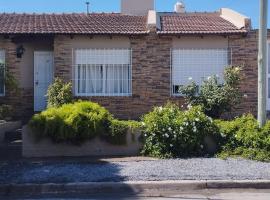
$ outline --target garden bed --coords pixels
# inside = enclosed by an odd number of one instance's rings
[[[23,137],[23,152],[22,150],[23,157],[65,157],[88,156],[134,156],[139,155],[140,150],[142,146],[140,142],[140,135],[141,135],[139,130],[128,130],[126,137],[126,144],[122,145],[114,145],[110,144],[103,140],[98,137],[94,138],[79,145],[70,144],[66,143],[56,143],[52,142],[49,138],[43,138],[37,141],[31,129],[27,126],[24,126],[22,131]]]

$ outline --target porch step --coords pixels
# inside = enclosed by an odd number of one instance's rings
[[[22,139],[22,129],[18,129],[13,131],[7,132],[5,134],[4,143],[8,143],[13,144],[11,143],[16,143],[16,141],[21,141]]]

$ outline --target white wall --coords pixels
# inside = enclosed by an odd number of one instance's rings
[[[203,38],[199,37],[191,36],[183,36],[179,38],[176,38],[178,37],[173,38],[173,48],[188,48],[186,49],[195,48],[200,48],[204,49],[211,48],[228,48],[228,38],[225,38],[221,36],[204,36]]]
[[[95,36],[92,38],[85,36],[76,36],[72,39],[71,40],[71,44],[72,48],[130,48],[130,41],[128,37],[114,36],[111,38],[107,36]]]
[[[149,10],[154,10],[155,8],[155,1],[153,0],[121,0],[121,13],[131,15],[145,15],[147,14]]]

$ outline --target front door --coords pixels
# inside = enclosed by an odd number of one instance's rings
[[[267,110],[270,111],[270,41],[269,41],[267,46],[268,48],[267,47],[268,51],[268,52],[267,56],[268,54],[267,58],[268,57],[267,61],[268,59],[267,72],[267,84],[268,82],[267,87]]]
[[[52,82],[53,80],[53,52],[45,51],[37,51],[35,52],[34,53],[34,111],[41,111],[45,109],[47,105],[47,100],[46,95],[48,87]]]

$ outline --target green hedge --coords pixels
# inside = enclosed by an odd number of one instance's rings
[[[59,107],[53,107],[33,116],[29,124],[33,131],[37,139],[47,137],[51,138],[54,142],[59,143],[65,142],[75,144],[80,144],[95,137],[99,136],[112,144],[123,145],[126,143],[126,136],[128,129],[137,128],[139,123],[134,121],[121,121],[114,119],[108,110],[96,103],[88,101],[79,101],[77,102],[63,105]]]
[[[233,157],[241,157],[254,160],[263,161],[270,161],[270,120],[263,128],[259,128],[259,125],[256,119],[250,114],[247,115],[244,115],[235,119],[231,121],[227,121],[217,120],[215,121],[220,130],[220,133],[223,139],[222,142],[222,149],[218,156],[222,158]]]

